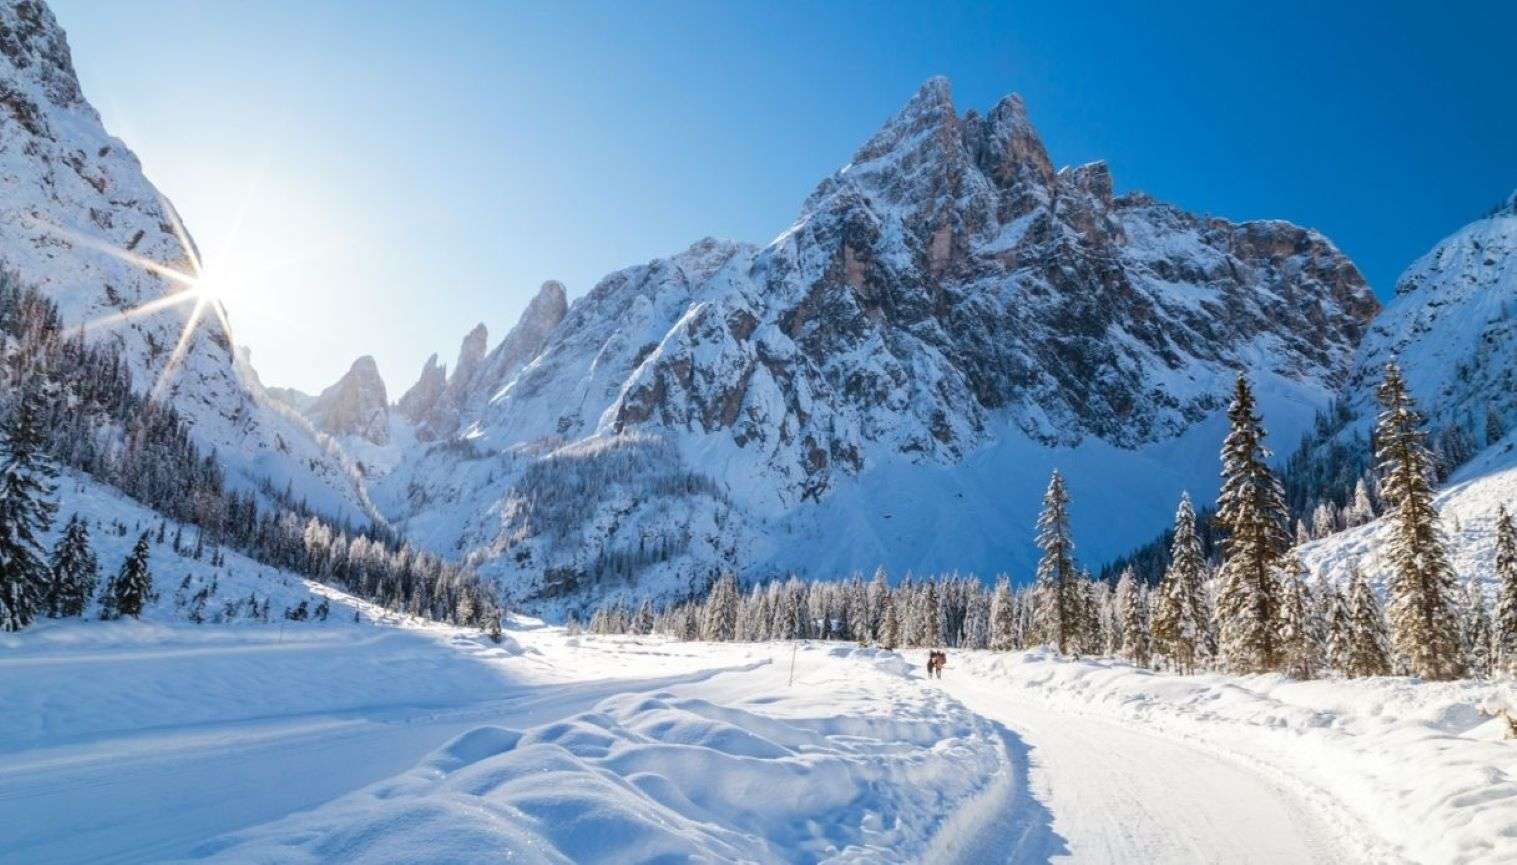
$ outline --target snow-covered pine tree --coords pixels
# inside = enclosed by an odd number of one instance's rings
[[[723,574],[712,586],[705,603],[705,616],[700,629],[702,640],[719,642],[730,641],[735,639],[738,598],[738,593],[735,577],[730,574]]]
[[[1346,665],[1342,671],[1349,677],[1383,676],[1390,674],[1389,642],[1384,616],[1377,598],[1364,579],[1358,567],[1354,565],[1351,569],[1348,596],[1350,622]]]
[[[109,583],[103,603],[102,617],[119,618],[125,616],[138,618],[146,605],[152,598],[152,580],[149,568],[149,554],[150,532],[143,532],[117,574]]]
[[[1511,516],[1503,506],[1498,510],[1495,547],[1495,574],[1497,597],[1495,620],[1493,624],[1497,663],[1510,675],[1517,676],[1517,532]]]
[[[1101,655],[1106,644],[1106,636],[1102,630],[1101,601],[1096,582],[1087,571],[1082,569],[1076,581],[1079,617],[1078,633],[1076,638],[1080,654],[1093,655]]]
[[[77,513],[70,518],[52,553],[45,601],[49,617],[81,616],[93,595],[99,579],[99,566],[90,544],[87,524]]]
[[[945,645],[942,624],[942,618],[936,581],[926,581],[921,596],[919,615],[919,634],[918,645],[930,648],[939,648]]]
[[[633,633],[640,635],[647,635],[652,633],[654,615],[651,600],[643,599],[633,619],[632,628]]]
[[[23,386],[9,415],[0,427],[0,631],[18,631],[28,626],[41,609],[50,578],[39,536],[50,528],[57,504],[53,499],[56,471],[44,455],[46,432],[42,415],[43,397],[37,382],[29,382]]]
[[[1421,415],[1416,411],[1399,368],[1394,362],[1386,364],[1385,377],[1377,392],[1382,409],[1375,428],[1376,457],[1382,481],[1382,496],[1393,531],[1386,553],[1391,569],[1387,587],[1387,611],[1393,647],[1414,674],[1431,681],[1458,678],[1463,672],[1457,609],[1459,590],[1447,553],[1433,500],[1433,463],[1426,447]]]
[[[1080,644],[1082,617],[1080,590],[1074,559],[1068,514],[1069,500],[1061,474],[1056,469],[1052,474],[1044,496],[1042,510],[1037,522],[1036,544],[1043,551],[1035,573],[1038,592],[1038,639],[1053,646],[1062,654],[1077,650]]]
[[[998,577],[991,599],[990,622],[990,648],[999,651],[1009,651],[1015,647],[1016,612],[1008,578],[1004,576]]]
[[[1356,483],[1351,501],[1346,514],[1346,523],[1348,527],[1353,527],[1367,523],[1374,519],[1374,508],[1365,479],[1361,477]]]
[[[1322,663],[1322,647],[1318,640],[1318,630],[1314,623],[1315,614],[1314,603],[1307,586],[1305,568],[1295,554],[1289,553],[1279,561],[1277,581],[1281,593],[1279,638],[1283,671],[1301,681],[1316,678]]]
[[[1319,587],[1318,595],[1326,625],[1326,664],[1328,668],[1343,673],[1348,669],[1350,661],[1350,651],[1353,625],[1348,601],[1344,593],[1324,581]]]
[[[1204,635],[1207,619],[1203,594],[1204,557],[1196,528],[1196,515],[1188,494],[1183,494],[1176,513],[1170,563],[1159,588],[1153,630],[1158,648],[1178,670],[1187,674],[1193,671],[1204,647]]]
[[[1126,568],[1119,579],[1117,601],[1121,617],[1123,656],[1138,666],[1148,666],[1150,659],[1151,637],[1149,627],[1147,605],[1139,583],[1131,569]]]
[[[901,645],[901,634],[902,628],[900,619],[897,609],[899,595],[893,593],[885,595],[882,605],[881,624],[877,641],[880,647],[892,651]]]
[[[1484,591],[1478,580],[1471,579],[1465,587],[1461,616],[1461,634],[1467,675],[1472,678],[1487,678],[1493,673],[1493,631]]]
[[[1219,620],[1220,648],[1229,669],[1241,673],[1277,670],[1282,662],[1278,640],[1280,592],[1275,577],[1276,563],[1290,546],[1287,511],[1281,484],[1267,464],[1269,453],[1264,445],[1265,431],[1255,408],[1255,400],[1246,378],[1239,374],[1228,416],[1231,428],[1222,446],[1222,485],[1218,500],[1217,523],[1226,532],[1217,615]]]

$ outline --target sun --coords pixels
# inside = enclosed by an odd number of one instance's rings
[[[224,308],[223,302],[231,284],[231,271],[210,271],[204,267],[195,246],[189,239],[173,207],[160,197],[160,205],[184,255],[185,270],[167,265],[102,240],[32,217],[32,221],[41,227],[68,240],[119,259],[177,284],[180,288],[141,305],[85,323],[82,327],[85,332],[115,326],[130,320],[159,313],[171,307],[191,305],[174,349],[161,370],[149,397],[155,401],[161,399],[167,392],[175,371],[187,353],[200,321],[208,311],[220,326],[229,345],[232,341],[232,329]]]

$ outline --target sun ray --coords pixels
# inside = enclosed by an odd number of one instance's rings
[[[173,374],[186,353],[207,302],[206,298],[198,297],[182,331],[176,346],[162,369],[151,393],[150,400],[156,402],[161,400],[166,390],[170,387]]]
[[[100,329],[114,326],[136,318],[154,314],[170,307],[180,305],[196,299],[198,293],[193,290],[178,292],[149,301],[132,308],[100,317],[82,325],[83,331],[87,333]]]

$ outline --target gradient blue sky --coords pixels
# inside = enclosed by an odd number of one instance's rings
[[[766,242],[790,223],[802,198],[932,74],[949,75],[960,110],[987,107],[1006,92],[1021,92],[1056,164],[1108,160],[1120,190],[1141,189],[1187,208],[1237,219],[1280,217],[1321,229],[1353,257],[1383,298],[1406,263],[1517,188],[1517,67],[1513,66],[1514,5],[1224,3],[1090,4],[693,3],[231,2],[51,0],[68,35],[86,94],[181,210],[213,266],[246,270],[259,259],[282,263],[271,277],[237,286],[226,305],[266,382],[315,390],[333,381],[358,354],[374,354],[395,399],[434,350],[450,364],[463,333],[482,320],[498,340],[544,278],[561,278],[576,297],[611,270],[677,251],[705,234]],[[243,212],[235,244],[225,240]]]

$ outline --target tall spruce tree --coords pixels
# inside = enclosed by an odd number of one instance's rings
[[[1147,604],[1138,581],[1130,568],[1125,568],[1119,580],[1117,595],[1120,616],[1122,655],[1136,665],[1146,667],[1150,663],[1151,637]]]
[[[1039,639],[1052,645],[1062,654],[1078,650],[1082,643],[1083,596],[1075,566],[1068,513],[1069,500],[1061,474],[1056,469],[1052,474],[1043,499],[1042,510],[1037,522],[1036,544],[1043,551],[1036,570],[1036,583],[1039,596],[1038,611]]]
[[[1236,673],[1261,672],[1279,669],[1283,662],[1279,641],[1280,590],[1276,578],[1276,565],[1290,545],[1287,510],[1282,486],[1268,464],[1269,451],[1264,446],[1265,431],[1247,378],[1239,374],[1228,414],[1230,430],[1222,446],[1222,480],[1216,519],[1225,536],[1218,611],[1221,650],[1228,667]]]
[[[1176,513],[1170,563],[1159,588],[1153,630],[1158,649],[1176,669],[1187,674],[1193,671],[1204,647],[1206,616],[1203,582],[1205,565],[1201,544],[1196,531],[1196,515],[1188,494],[1183,494]]]
[[[42,608],[50,576],[39,537],[50,528],[56,508],[54,499],[56,471],[44,455],[46,436],[42,395],[35,382],[29,382],[20,389],[15,405],[0,428],[0,631],[18,631],[28,626]]]
[[[149,554],[150,532],[143,532],[117,574],[111,581],[106,591],[106,597],[103,603],[103,616],[110,618],[131,617],[138,618],[153,596],[151,573],[149,569]]]
[[[1517,676],[1517,533],[1511,516],[1503,505],[1498,512],[1495,549],[1495,575],[1497,587],[1497,604],[1494,625],[1494,637],[1497,664],[1510,675]]]
[[[52,553],[46,601],[49,617],[81,616],[94,593],[99,577],[99,566],[90,544],[87,524],[77,513],[70,518]]]
[[[1389,643],[1384,616],[1377,598],[1364,579],[1358,567],[1354,566],[1351,570],[1348,598],[1350,622],[1346,665],[1342,672],[1349,677],[1383,676],[1390,674]]]
[[[735,577],[730,574],[723,574],[713,585],[706,601],[704,619],[701,625],[701,638],[708,641],[724,642],[735,639],[736,634],[738,599],[738,591]]]
[[[1279,561],[1277,581],[1281,591],[1280,624],[1279,638],[1283,671],[1299,680],[1315,679],[1321,666],[1323,650],[1315,623],[1315,603],[1311,596],[1305,580],[1305,568],[1295,554],[1288,554]]]
[[[1466,674],[1472,678],[1487,678],[1493,673],[1493,634],[1491,618],[1488,611],[1484,589],[1478,580],[1471,579],[1465,587],[1461,612],[1461,632]]]
[[[1393,647],[1414,674],[1433,681],[1458,678],[1465,668],[1460,643],[1458,610],[1459,588],[1447,554],[1433,499],[1433,462],[1427,448],[1420,414],[1416,411],[1398,366],[1388,362],[1383,381],[1377,392],[1381,407],[1375,430],[1376,457],[1381,478],[1381,489],[1392,531],[1387,553],[1391,571],[1387,587],[1387,610]]]
[[[1016,648],[1016,614],[1014,598],[1007,578],[1003,576],[997,579],[992,597],[990,615],[990,648],[999,651],[1006,651]]]

